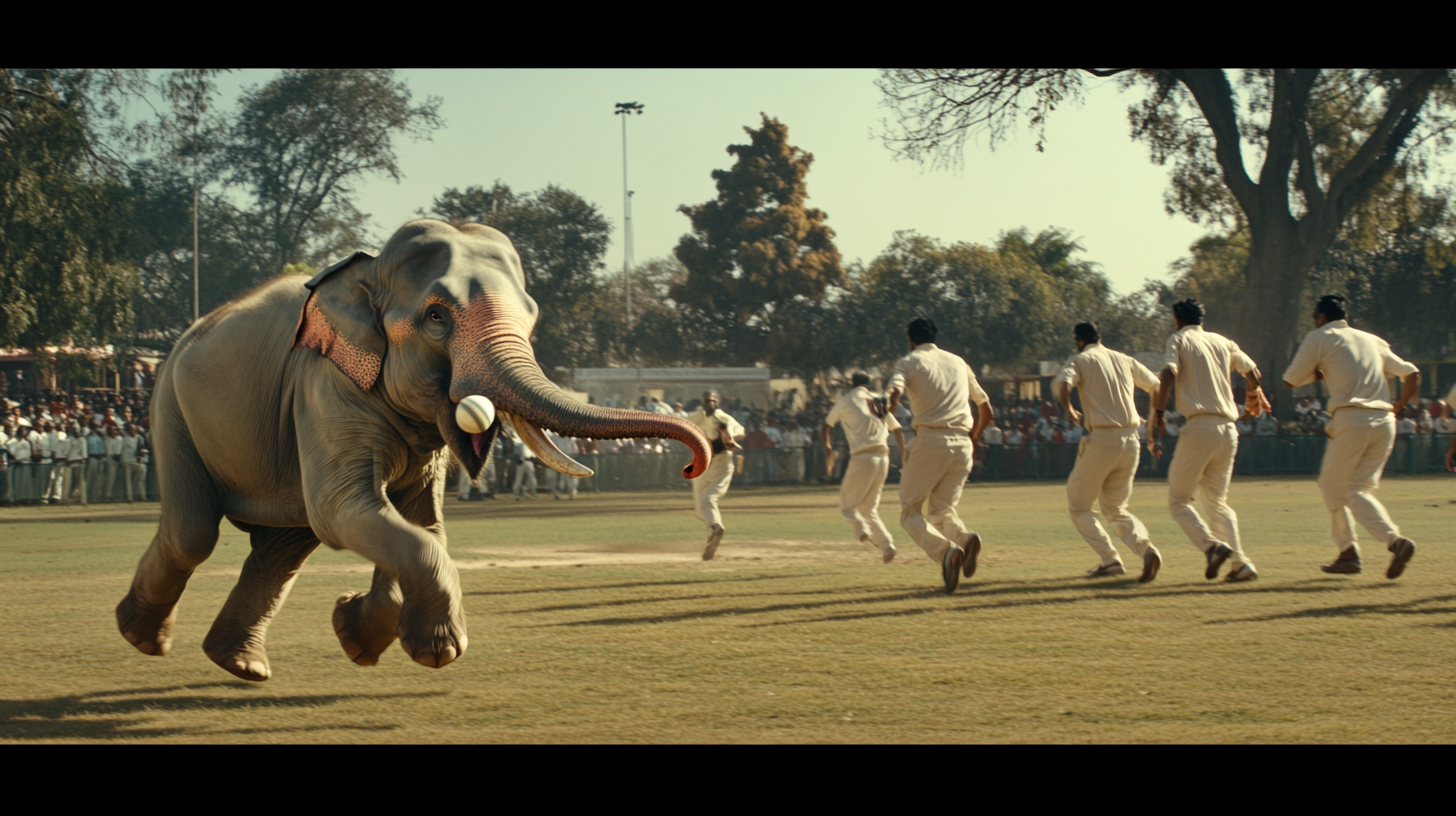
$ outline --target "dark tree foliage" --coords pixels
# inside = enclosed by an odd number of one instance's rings
[[[471,222],[489,225],[508,235],[521,257],[529,292],[541,310],[533,343],[539,363],[546,368],[604,365],[612,347],[619,346],[624,324],[611,315],[611,302],[604,296],[607,287],[602,278],[611,226],[596,207],[571,191],[553,185],[533,193],[518,195],[498,180],[489,190],[479,186],[448,189],[434,200],[428,215],[456,224]]]
[[[745,128],[750,144],[730,145],[726,151],[737,158],[732,169],[713,171],[719,197],[703,204],[678,208],[691,220],[692,232],[682,238],[674,252],[687,271],[687,278],[670,293],[702,340],[701,346],[717,364],[750,365],[761,360],[796,373],[812,373],[812,362],[799,356],[806,329],[804,303],[817,304],[829,288],[843,283],[844,271],[823,211],[806,207],[808,173],[813,156],[789,144],[787,126],[763,114],[761,129]]]
[[[192,179],[187,165],[147,160],[138,163],[128,172],[133,208],[128,253],[140,280],[135,300],[137,346],[168,349],[191,322],[193,289]],[[252,238],[249,216],[206,190],[199,197],[199,314],[206,314],[252,287],[258,279],[258,269],[249,262],[260,253],[248,243]]]
[[[381,173],[397,181],[401,176],[393,143],[398,136],[424,140],[444,124],[439,114],[441,99],[431,98],[416,106],[408,89],[392,69],[289,69],[264,86],[244,90],[240,111],[217,158],[220,174],[228,183],[246,188],[253,200],[243,224],[256,280],[266,280],[293,263],[324,264],[363,242],[361,232],[367,216],[356,209],[351,199],[354,184],[364,177]]]
[[[1195,219],[1248,228],[1249,252],[1238,283],[1244,300],[1234,319],[1234,336],[1268,370],[1281,372],[1298,337],[1296,323],[1287,317],[1304,310],[1299,302],[1311,272],[1333,245],[1350,216],[1394,179],[1418,180],[1434,152],[1450,146],[1456,97],[1451,69],[1249,69],[1233,73],[1215,69],[927,69],[885,70],[878,83],[899,121],[885,133],[888,145],[907,158],[957,164],[966,136],[984,132],[993,144],[1022,119],[1037,130],[1057,104],[1081,99],[1086,75],[1119,76],[1123,89],[1141,88],[1144,100],[1128,109],[1133,137],[1148,143],[1154,163],[1172,165],[1167,207]],[[1252,174],[1245,161],[1246,153],[1262,161]]]
[[[841,329],[838,333],[839,355],[844,364],[883,365],[907,352],[905,328],[917,316],[933,317],[940,329],[937,345],[965,356],[974,366],[1018,370],[1042,360],[1062,360],[1075,350],[1070,337],[1073,324],[1087,319],[1101,323],[1108,345],[1128,351],[1159,349],[1167,333],[1157,336],[1152,305],[1144,293],[1116,299],[1102,273],[1091,263],[1076,257],[1082,248],[1063,230],[1047,229],[1033,237],[1025,228],[1004,233],[993,248],[967,243],[946,244],[911,232],[898,232],[889,247],[867,265],[852,267],[846,297],[837,304]]]
[[[0,70],[0,344],[36,348],[53,344],[87,346],[111,342],[126,334],[131,321],[130,299],[136,285],[136,273],[127,263],[125,238],[132,205],[116,157],[103,145],[101,130],[117,114],[112,94],[133,89],[137,80],[131,73],[56,69]]]

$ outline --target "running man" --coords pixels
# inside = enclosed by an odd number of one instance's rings
[[[1374,494],[1395,440],[1395,416],[1417,395],[1421,379],[1418,368],[1394,354],[1385,340],[1349,326],[1346,297],[1326,294],[1318,301],[1314,314],[1315,329],[1306,336],[1284,375],[1285,388],[1292,388],[1322,379],[1330,391],[1328,407],[1331,417],[1324,430],[1329,437],[1323,458],[1319,485],[1331,517],[1332,535],[1340,553],[1336,561],[1320,568],[1326,573],[1357,574],[1362,568],[1352,516],[1393,554],[1386,575],[1391,580],[1401,575],[1415,551],[1415,543],[1402,535]],[[1393,406],[1389,401],[1388,377],[1404,377],[1403,390]]]
[[[1148,435],[1149,450],[1156,460],[1162,453],[1156,438],[1166,434],[1165,409],[1176,382],[1177,408],[1188,420],[1181,430],[1168,472],[1170,514],[1206,558],[1205,579],[1214,580],[1225,562],[1230,562],[1229,583],[1256,580],[1255,567],[1242,550],[1237,516],[1226,500],[1238,445],[1236,421],[1260,415],[1271,408],[1261,389],[1261,375],[1253,360],[1228,338],[1203,329],[1204,307],[1194,299],[1177,302],[1172,308],[1177,332],[1170,337],[1167,349],[1171,359],[1160,374],[1160,386],[1152,404],[1152,428]],[[1245,412],[1241,416],[1234,400],[1229,371],[1238,370],[1246,380]],[[1194,492],[1202,487],[1207,523],[1193,506]]]
[[[989,398],[980,386],[967,361],[936,346],[937,326],[930,318],[916,318],[906,329],[911,352],[898,362],[890,382],[889,414],[894,414],[902,398],[908,396],[912,408],[915,437],[904,450],[900,487],[901,525],[934,562],[941,564],[946,594],[954,593],[962,574],[968,578],[974,574],[982,544],[981,536],[968,530],[955,511],[973,463],[973,446],[994,419]],[[978,406],[979,420],[972,410],[972,403]]]
[[[822,436],[826,457],[830,449],[832,427],[841,423],[850,448],[850,461],[841,482],[840,509],[862,543],[871,544],[880,550],[885,564],[891,562],[896,554],[891,535],[877,513],[882,491],[890,466],[889,434],[893,431],[904,460],[905,442],[900,423],[888,413],[868,390],[869,376],[862,372],[854,372],[851,378],[851,389],[839,398],[825,419]]]
[[[725,533],[719,502],[728,490],[733,474],[734,452],[740,450],[739,440],[745,436],[745,430],[731,415],[719,408],[721,397],[716,391],[704,392],[702,407],[688,417],[688,421],[696,425],[710,441],[713,458],[704,474],[692,480],[696,517],[708,525],[708,537],[702,556],[703,561],[712,560]]]
[[[1080,444],[1077,460],[1067,484],[1070,515],[1080,534],[1101,558],[1101,564],[1087,573],[1089,578],[1123,575],[1126,570],[1107,533],[1092,511],[1093,500],[1099,500],[1102,513],[1124,543],[1144,561],[1139,581],[1145,583],[1154,580],[1163,562],[1144,524],[1127,510],[1141,449],[1138,431],[1141,420],[1134,403],[1135,388],[1142,388],[1152,394],[1159,388],[1159,379],[1137,360],[1100,344],[1100,331],[1095,323],[1078,323],[1073,330],[1079,353],[1073,356],[1053,382],[1054,391],[1073,424],[1083,424],[1084,416],[1071,404],[1071,388],[1078,387],[1085,412],[1086,435]]]

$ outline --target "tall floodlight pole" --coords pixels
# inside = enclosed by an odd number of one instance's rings
[[[633,242],[631,218],[631,199],[632,193],[628,185],[627,143],[626,134],[626,117],[634,113],[641,115],[645,106],[635,102],[616,103],[614,115],[622,115],[623,172],[624,206],[624,266],[623,271],[626,323],[630,327],[632,321],[631,294],[632,286],[630,276],[633,263]]]
[[[198,131],[200,123],[202,83],[202,77],[199,72],[194,89],[193,134],[194,160],[193,175],[194,186],[193,209],[193,289],[192,322],[195,323],[199,317],[199,246],[198,213],[199,181],[198,158],[200,147],[198,140]]]

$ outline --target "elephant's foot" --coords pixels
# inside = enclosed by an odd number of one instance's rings
[[[381,655],[398,637],[395,627],[388,620],[373,609],[368,593],[354,593],[343,594],[337,601],[332,618],[336,634],[345,653],[354,662],[363,666],[375,666]]]
[[[118,627],[125,640],[143,653],[152,656],[163,656],[169,651],[172,639],[172,631],[176,618],[176,603],[163,608],[141,601],[134,592],[128,594],[115,609]]]
[[[416,662],[432,668],[441,668],[464,654],[468,643],[463,612],[456,604],[456,610],[445,609],[426,611],[414,608],[406,598],[399,617],[399,634],[401,647]]]
[[[204,651],[209,658],[220,667],[241,679],[258,682],[267,681],[271,676],[271,671],[266,652],[262,645],[249,643],[232,648],[216,647],[204,642]]]

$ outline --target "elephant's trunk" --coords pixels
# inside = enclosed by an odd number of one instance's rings
[[[695,478],[706,470],[712,455],[707,439],[696,426],[678,417],[585,405],[572,399],[546,378],[536,361],[527,337],[528,325],[516,307],[503,297],[483,292],[475,295],[458,326],[451,346],[453,371],[449,397],[456,403],[473,393],[485,396],[512,418],[522,439],[536,451],[544,464],[573,476],[570,460],[554,448],[537,429],[548,428],[563,436],[589,439],[662,438],[679,440],[693,451],[693,463],[683,469],[684,478]]]

